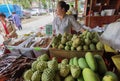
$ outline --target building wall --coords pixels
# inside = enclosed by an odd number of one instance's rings
[[[0,4],[4,3],[3,2],[3,0],[0,0]]]

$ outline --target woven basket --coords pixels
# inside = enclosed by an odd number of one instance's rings
[[[75,57],[83,57],[84,56],[86,52],[92,52],[94,54],[98,54],[102,56],[104,52],[105,51],[91,51],[87,50],[89,51],[69,51],[56,49],[52,48],[49,48],[50,56],[52,56],[63,59],[64,58],[68,58],[69,59]]]

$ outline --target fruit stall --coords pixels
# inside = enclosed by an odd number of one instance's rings
[[[118,33],[117,30],[120,30],[120,28],[115,24],[111,22],[116,22],[117,19],[120,18],[120,0],[81,0],[84,1],[85,7],[85,12],[82,16],[84,15],[85,21],[83,28],[86,30],[82,33],[78,33],[74,32],[74,34],[70,34],[66,33],[57,35],[52,35],[52,25],[50,24],[46,25],[46,31],[42,28],[36,31],[25,34],[22,35],[17,38],[13,38],[3,42],[4,45],[2,49],[0,46],[0,81],[120,81],[120,31]],[[79,8],[78,2],[79,4],[79,0],[72,0],[70,1],[75,1],[75,9]],[[101,27],[107,24],[111,24],[106,27]],[[115,12],[112,14],[113,10]],[[56,0],[51,0],[54,1]]]
[[[32,31],[30,34],[26,34],[18,39],[12,39],[8,41],[4,42],[5,43],[5,47],[11,51],[11,53],[7,53],[0,56],[0,81],[120,81],[119,77],[120,67],[119,61],[120,57],[119,52],[116,52],[115,50],[108,46],[103,43],[100,39],[99,33],[92,31],[92,32],[87,30],[80,34],[71,34],[65,33],[62,35],[60,34],[56,36],[50,37],[52,36],[47,36],[38,32],[34,34]]]

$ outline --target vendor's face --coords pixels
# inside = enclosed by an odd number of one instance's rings
[[[56,14],[59,16],[63,14],[64,10],[65,9],[61,8],[61,7],[58,3],[56,10]]]

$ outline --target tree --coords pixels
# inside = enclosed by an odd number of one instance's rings
[[[31,6],[31,1],[33,0],[12,0],[13,2],[13,4],[18,4],[22,6],[24,8],[30,8]]]

